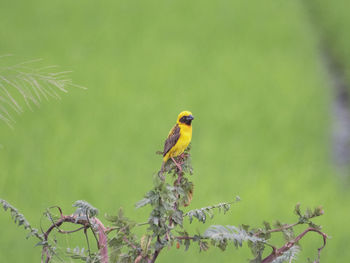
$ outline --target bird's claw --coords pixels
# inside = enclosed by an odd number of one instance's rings
[[[182,168],[181,166],[182,162],[181,164],[177,163],[173,157],[171,157],[172,160],[178,169],[181,174],[182,172]]]

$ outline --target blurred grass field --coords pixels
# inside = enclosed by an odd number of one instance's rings
[[[299,201],[303,208],[324,205],[325,215],[317,220],[332,238],[321,254],[322,262],[348,262],[350,255],[348,248],[350,230],[346,226],[348,222],[350,194],[347,185],[340,181],[331,165],[330,136],[331,113],[330,109],[331,93],[326,73],[321,64],[317,47],[317,36],[309,22],[305,9],[299,1],[129,1],[42,1],[2,1],[0,12],[0,54],[13,54],[24,59],[45,58],[45,63],[61,65],[63,69],[73,69],[73,81],[89,89],[73,89],[59,101],[44,102],[40,107],[16,117],[17,122],[13,130],[0,122],[0,196],[19,208],[34,226],[39,226],[41,213],[49,206],[59,205],[68,213],[72,212],[71,204],[76,200],[83,199],[98,207],[101,213],[115,214],[121,205],[132,219],[144,222],[148,215],[146,210],[135,210],[134,205],[152,185],[152,175],[160,168],[161,158],[154,153],[161,149],[166,135],[181,110],[188,109],[195,115],[192,151],[195,191],[191,209],[230,200],[238,194],[242,200],[226,216],[219,215],[205,225],[195,224],[189,228],[193,231],[206,229],[210,224],[261,224],[263,220],[294,222],[293,207]],[[25,240],[25,232],[13,224],[8,214],[0,212],[1,237],[0,242],[0,262],[39,262],[41,249],[33,248],[36,240]],[[247,247],[237,251],[233,248],[224,253],[214,249],[200,254],[197,247],[193,247],[187,252],[172,249],[162,253],[158,262],[245,262],[250,255]],[[310,235],[301,242],[303,249],[297,262],[306,262],[307,257],[315,257],[322,241],[317,235]]]

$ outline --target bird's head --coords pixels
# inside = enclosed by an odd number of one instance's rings
[[[194,118],[191,112],[187,111],[184,111],[182,112],[178,115],[177,122],[179,125],[184,124],[188,125],[190,126],[192,121]]]

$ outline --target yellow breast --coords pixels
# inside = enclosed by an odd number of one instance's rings
[[[168,160],[171,157],[175,157],[183,153],[188,146],[191,141],[192,135],[192,126],[184,125],[180,125],[180,136],[174,147],[171,148],[164,158],[164,161]]]

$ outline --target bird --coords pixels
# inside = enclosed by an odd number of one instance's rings
[[[163,172],[165,164],[171,158],[180,171],[182,171],[181,166],[176,162],[174,158],[182,154],[191,142],[192,136],[192,121],[195,119],[190,111],[182,111],[178,116],[175,126],[171,129],[166,140],[165,139],[163,154],[163,162],[161,170]]]

